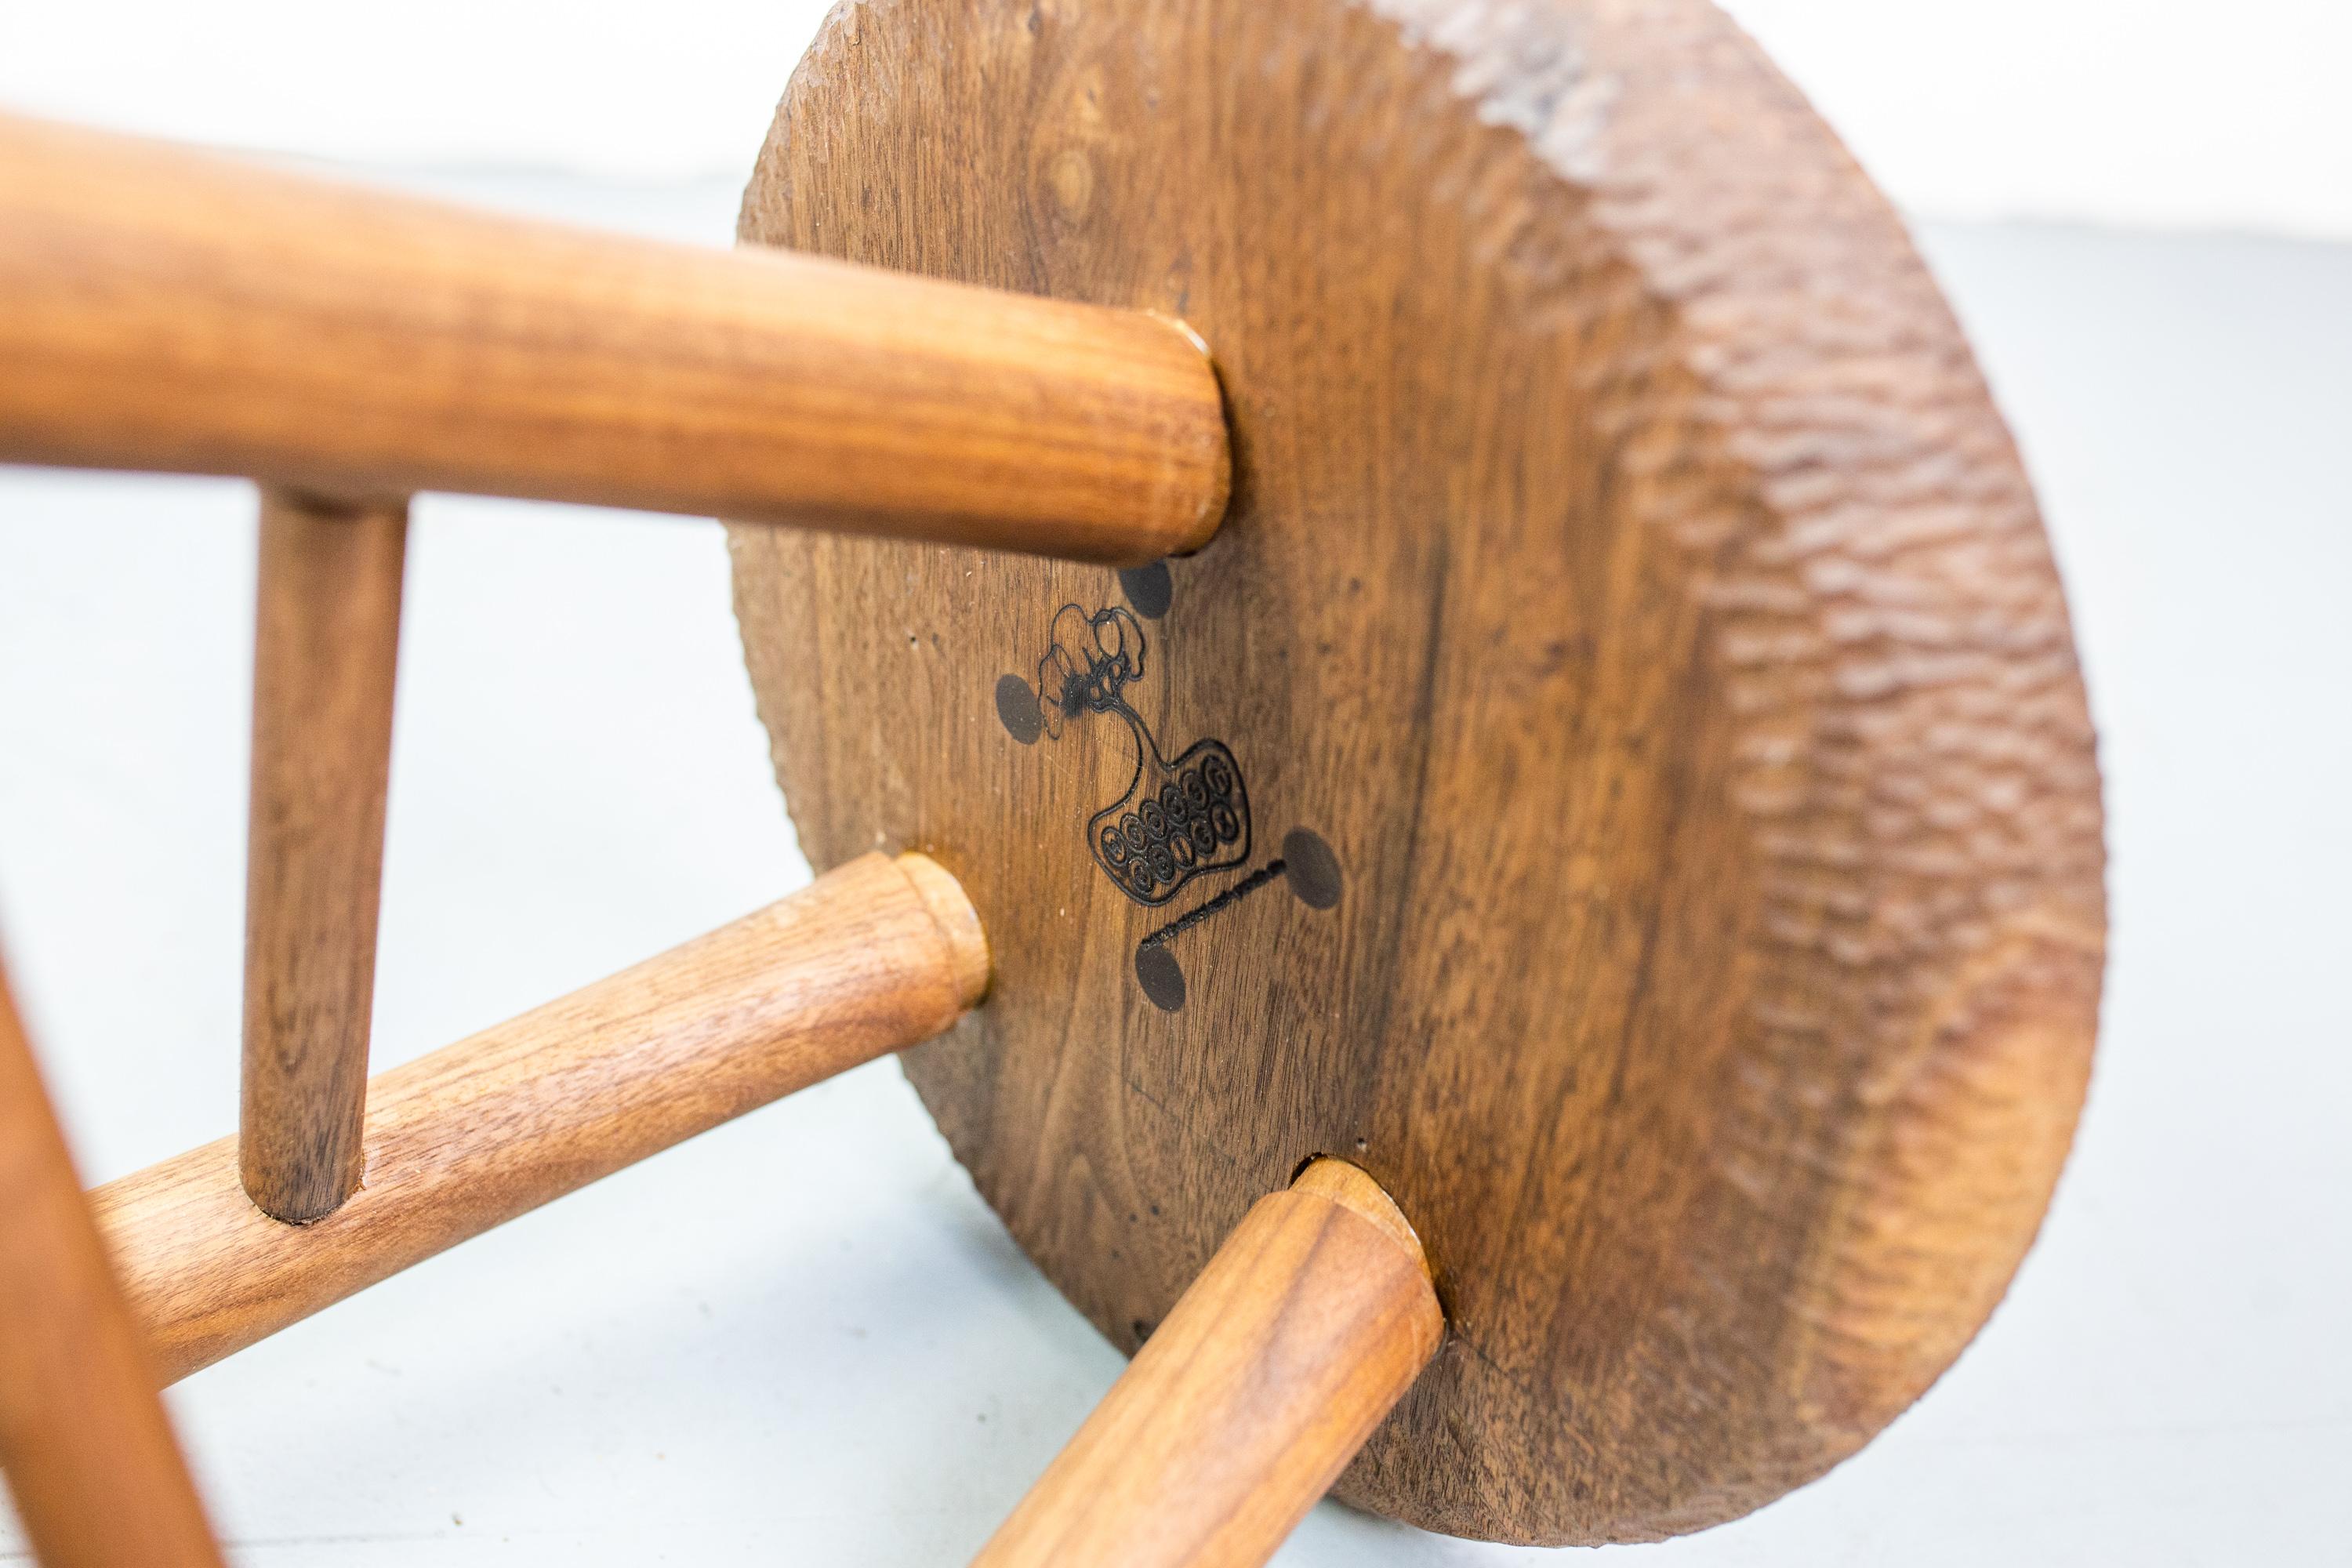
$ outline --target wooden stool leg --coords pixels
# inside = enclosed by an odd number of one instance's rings
[[[359,1184],[391,725],[406,535],[406,501],[352,503],[266,489],[262,499],[257,622],[239,1170],[245,1189],[257,1206],[278,1219],[304,1224],[332,1213]]]
[[[155,1389],[153,1374],[111,1275],[5,982],[0,977],[0,1454],[17,1510],[40,1562],[47,1565],[212,1565],[222,1563]]]
[[[1291,1188],[1256,1203],[1084,1426],[974,1561],[976,1568],[1118,1564],[1122,1568],[1242,1568],[1265,1563],[1324,1492],[1437,1350],[1444,1321],[1419,1241],[1401,1214],[1371,1178],[1343,1161],[1315,1161]]]
[[[90,1201],[128,1300],[167,1380],[183,1376],[437,1252],[761,1105],[948,1028],[986,992],[991,961],[978,915],[951,875],[926,856],[862,856],[777,903],[561,999],[376,1077],[367,1097],[368,1182],[331,1215],[307,1226],[280,1225],[258,1212],[240,1189],[235,1141],[223,1139],[98,1188]]]
[[[1189,330],[1159,316],[980,289],[803,255],[711,252],[486,215],[405,195],[363,192],[180,148],[0,114],[0,461],[230,474],[341,493],[396,494],[439,489],[617,505],[1015,550],[1133,567],[1201,548],[1217,530],[1227,502],[1231,461],[1222,397],[1207,352]]]

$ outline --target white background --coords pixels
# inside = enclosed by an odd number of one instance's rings
[[[2352,579],[2352,247],[2211,233],[2097,232],[2085,221],[2348,236],[2344,15],[2335,5],[1751,0],[1740,7],[1910,206],[2034,468],[2074,606],[2107,776],[2115,926],[2101,1056],[2080,1138],[2042,1239],[1986,1332],[1927,1398],[1847,1466],[1748,1520],[1681,1542],[1603,1554],[1632,1568],[2024,1564],[2199,1568],[2351,1561],[2352,987],[2346,987],[2352,716],[2344,584]],[[898,1568],[963,1561],[1110,1382],[1120,1362],[1017,1254],[887,1061],[763,1110],[422,1266],[179,1385],[172,1404],[236,1559],[255,1565],[793,1563]],[[417,503],[402,659],[373,1055],[388,1067],[730,919],[803,880],[735,647],[720,539],[709,523],[439,496]],[[241,483],[0,470],[0,934],[87,1177],[110,1178],[233,1127],[253,547],[250,491]],[[378,163],[375,174],[610,226],[725,244],[740,175],[815,11],[794,5],[0,4],[0,103],[215,141]],[[1283,1568],[1585,1563],[1423,1535],[1324,1506],[1282,1554]]]
[[[409,0],[398,5],[282,0],[5,0],[0,6],[0,105],[205,141],[373,163],[524,166],[601,174],[740,177],[759,142],[784,79],[824,9],[811,0]],[[1929,216],[2049,218],[2352,237],[2352,6],[2342,0],[1737,0],[1729,6],[1820,104],[1902,205]]]

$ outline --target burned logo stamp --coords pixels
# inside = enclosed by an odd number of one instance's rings
[[[1171,761],[1128,696],[1145,669],[1146,640],[1136,614],[1117,605],[1090,612],[1075,603],[1057,611],[1034,682],[1015,673],[1001,676],[994,693],[999,718],[1013,740],[1029,746],[1093,715],[1111,715],[1124,724],[1131,739],[1136,765],[1122,796],[1091,815],[1084,828],[1091,858],[1128,898],[1149,908],[1165,904],[1196,877],[1246,866],[1254,840],[1249,800],[1237,761],[1224,741],[1198,739]],[[1321,836],[1302,826],[1288,832],[1276,857],[1143,935],[1132,952],[1133,976],[1150,1004],[1171,1015],[1183,1010],[1191,988],[1176,949],[1186,935],[1279,880],[1309,910],[1328,912],[1340,902],[1343,878],[1338,856]],[[1169,608],[1164,569],[1153,583],[1121,582],[1137,611],[1155,619]]]
[[[1024,744],[1062,734],[1066,725],[1100,713],[1124,723],[1132,740],[1137,763],[1125,794],[1090,816],[1085,829],[1091,855],[1105,874],[1130,898],[1149,907],[1165,903],[1197,876],[1245,864],[1252,844],[1249,801],[1239,766],[1225,742],[1210,737],[1195,741],[1171,760],[1126,696],[1145,668],[1146,642],[1139,622],[1129,609],[1113,605],[1090,613],[1076,603],[1057,611],[1034,686],[1013,674],[1000,679],[995,700],[1005,729]]]

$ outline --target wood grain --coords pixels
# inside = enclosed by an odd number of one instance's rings
[[[184,1376],[441,1250],[740,1114],[876,1057],[934,1035],[975,1004],[988,986],[989,952],[977,921],[951,879],[922,856],[855,858],[790,898],[608,979],[373,1079],[367,1100],[364,1182],[339,1209],[313,1224],[290,1227],[262,1215],[239,1187],[235,1141],[226,1139],[96,1189],[91,1204],[131,1303],[169,1380]]]
[[[1413,1216],[1449,1310],[1448,1345],[1339,1483],[1340,1496],[1450,1532],[1548,1543],[1654,1538],[1737,1516],[1822,1473],[1916,1398],[1981,1325],[2032,1237],[2069,1143],[2095,1034],[2105,920],[2098,773],[2064,604],[2030,489],[1958,329],[1893,213],[1794,91],[1718,12],[1696,0],[869,3],[836,9],[788,91],[742,211],[747,237],[991,286],[1183,316],[1214,346],[1234,422],[1234,506],[1214,543],[1159,578],[956,551],[737,530],[737,605],[780,776],[815,864],[888,843],[935,845],[989,921],[998,999],[905,1065],[978,1186],[1060,1289],[1119,1345],[1137,1346],[1249,1206],[1318,1151],[1356,1160]],[[1147,908],[1097,864],[1092,818],[1149,771],[1139,725],[1169,758],[1213,738],[1246,782],[1250,853]],[[1328,847],[1320,877],[1286,849],[1297,829]]]
[[[270,489],[261,498],[248,848],[239,1165],[243,1187],[261,1210],[280,1220],[304,1224],[333,1211],[360,1183],[383,830],[407,521],[406,501],[354,502]]]
[[[1437,1350],[1444,1324],[1422,1250],[1410,1225],[1371,1179],[1342,1161],[1316,1160],[1291,1188],[1255,1204],[1110,1392],[979,1555],[974,1568],[1255,1568],[1271,1557]]]
[[[217,1568],[222,1561],[155,1389],[152,1365],[114,1283],[5,980],[0,975],[0,1468],[33,1552],[47,1568]]]
[[[759,519],[1131,563],[1198,547],[1216,528],[1226,495],[1227,444],[1216,383],[1199,343],[1173,321],[929,282],[804,258],[738,255],[580,232],[382,193],[356,191],[157,144],[3,116],[0,122],[0,460],[244,475],[332,494],[386,495],[451,489]]]

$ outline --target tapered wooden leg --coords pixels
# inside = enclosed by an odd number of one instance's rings
[[[20,1519],[40,1561],[50,1567],[219,1565],[221,1560],[154,1388],[152,1366],[119,1295],[5,982],[0,976],[0,1457]]]
[[[262,493],[255,670],[239,1170],[253,1204],[278,1219],[307,1224],[334,1211],[359,1184],[391,727],[407,522],[406,501],[350,502],[267,488]]]
[[[946,1029],[985,992],[990,960],[977,915],[951,876],[924,856],[871,854],[837,868],[795,895],[545,1006],[380,1075],[371,1086],[366,1121],[368,1182],[334,1213],[304,1226],[283,1226],[260,1215],[239,1190],[235,1142],[209,1144],[97,1189],[90,1200],[131,1303],[167,1379],[188,1373],[445,1248],[781,1096]]]
[[[1134,567],[1205,545],[1225,511],[1231,466],[1222,394],[1206,350],[1186,328],[1155,314],[1011,294],[803,255],[706,251],[481,214],[408,196],[353,190],[181,148],[0,115],[0,461],[221,473],[352,494],[453,490],[625,506],[1016,550]]]
[[[1313,1163],[1291,1187],[1255,1205],[1063,1452],[973,1562],[987,1568],[1238,1568],[1263,1563],[1325,1491],[1435,1352],[1444,1324],[1421,1246],[1401,1213],[1369,1175],[1338,1160]]]

